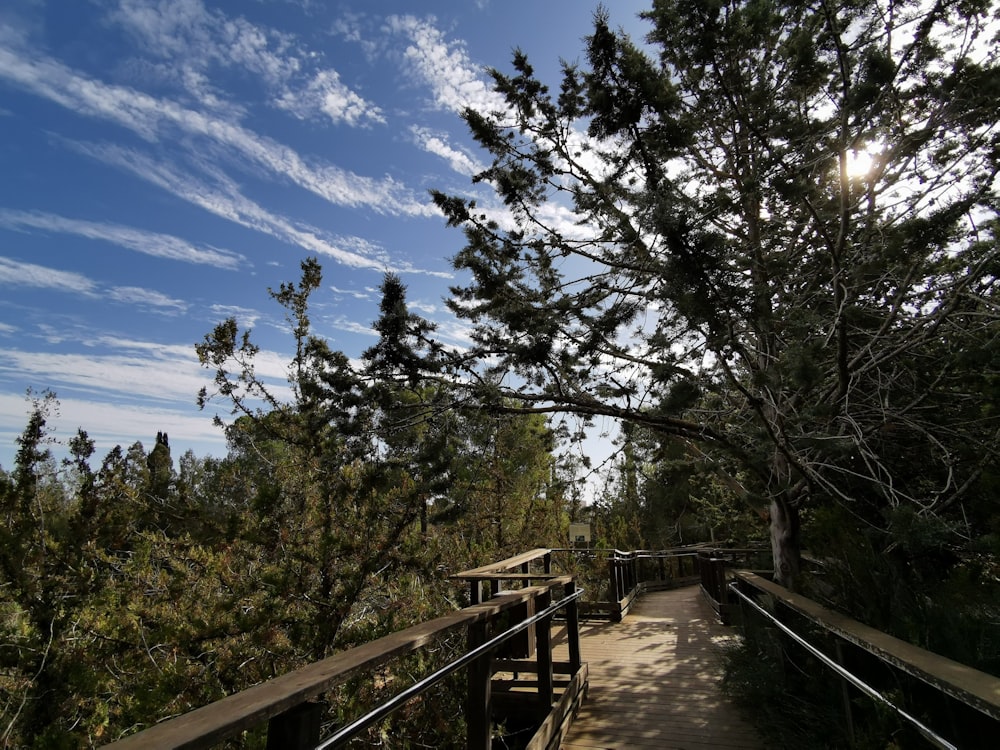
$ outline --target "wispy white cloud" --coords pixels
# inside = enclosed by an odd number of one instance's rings
[[[464,175],[471,176],[483,170],[483,166],[465,149],[452,146],[448,141],[447,136],[442,133],[436,133],[428,128],[413,126],[410,130],[416,144],[426,151],[440,157],[446,161],[454,171]]]
[[[156,291],[134,286],[117,286],[109,289],[107,293],[111,299],[128,304],[141,307],[168,314],[179,314],[187,311],[188,307],[187,303],[182,300],[175,299]]]
[[[358,43],[363,42],[363,37],[361,29],[362,21],[362,17],[356,13],[345,12],[333,21],[330,32],[349,42]]]
[[[226,318],[232,318],[236,320],[239,326],[246,329],[250,329],[254,328],[261,317],[261,313],[254,309],[238,306],[214,304],[210,307],[213,313]]]
[[[0,378],[28,384],[37,389],[47,388],[70,394],[95,396],[126,406],[133,403],[153,402],[163,407],[193,406],[199,389],[210,383],[211,375],[198,364],[193,346],[186,344],[169,344],[131,339],[120,339],[107,334],[85,343],[84,351],[58,352],[0,349]],[[263,350],[256,359],[256,374],[270,383],[281,398],[286,395],[288,357]]]
[[[357,299],[366,300],[371,299],[372,295],[369,291],[361,291],[361,292],[354,290],[342,289],[332,285],[328,288],[336,294],[348,296]]]
[[[425,302],[418,300],[413,300],[408,303],[409,307],[426,315],[433,315],[439,312],[440,308],[439,306],[432,303]]]
[[[335,329],[347,332],[372,336],[378,335],[374,328],[370,325],[366,325],[339,315],[339,317],[326,321]]]
[[[387,31],[406,37],[410,42],[403,54],[411,72],[431,89],[436,107],[462,113],[468,106],[480,111],[490,111],[504,108],[503,99],[490,87],[482,67],[473,63],[465,44],[460,41],[449,41],[435,25],[434,17],[424,20],[411,15],[394,15],[387,18]]]
[[[337,70],[319,67],[323,55],[303,48],[292,35],[254,24],[242,17],[229,17],[219,10],[208,10],[200,0],[119,0],[118,5],[108,17],[136,38],[143,52],[169,61],[166,67],[203,106],[218,108],[224,104],[210,82],[213,67],[238,68],[255,75],[266,85],[275,104],[303,119],[325,114],[332,122],[357,126],[385,122],[381,109],[344,84]]]
[[[367,122],[385,124],[386,120],[380,108],[374,106],[343,84],[338,73],[333,70],[319,70],[306,87],[296,90],[287,90],[276,99],[277,106],[290,112],[301,119],[311,119],[320,113],[326,116],[334,123],[343,122],[353,126],[365,124]]]
[[[190,138],[204,138],[229,152],[234,165],[245,160],[334,204],[350,207],[365,207],[380,213],[423,216],[437,215],[436,210],[428,200],[417,198],[407,187],[390,177],[378,179],[357,175],[330,164],[311,165],[292,148],[248,130],[235,121],[197,110],[126,87],[105,83],[71,69],[22,45],[14,45],[10,34],[0,34],[0,78],[78,114],[111,121],[151,142],[164,138],[176,138],[177,145],[191,150]]]
[[[211,423],[216,413],[224,419],[230,418],[224,403],[210,405],[204,412],[197,410],[196,397],[202,386],[210,386],[211,374],[199,365],[193,346],[125,338],[109,334],[82,341],[83,350],[71,352],[32,351],[0,347],[0,448],[6,469],[11,466],[13,441],[26,425],[28,405],[22,394],[27,386],[38,392],[52,389],[59,398],[59,413],[50,421],[56,438],[65,441],[81,426],[96,440],[99,451],[105,452],[117,444],[128,446],[137,440],[150,444],[158,431],[168,431],[175,459],[188,447],[200,455],[225,455],[224,433]],[[279,400],[292,398],[287,381],[289,356],[263,348],[255,359],[255,370]]]
[[[73,272],[59,270],[35,264],[22,262],[0,256],[0,283],[10,286],[29,287],[93,296],[97,290],[97,284],[86,276]]]
[[[54,345],[58,345],[68,341],[74,340],[74,336],[68,334],[66,329],[44,323],[40,323],[37,327],[43,340],[48,343]]]
[[[266,234],[294,246],[332,258],[338,262],[351,267],[405,273],[422,273],[449,278],[450,273],[418,269],[411,265],[394,263],[383,249],[367,240],[357,237],[333,237],[315,227],[293,221],[270,211],[242,194],[235,182],[217,170],[206,169],[212,176],[212,183],[177,168],[176,163],[157,162],[140,152],[114,145],[70,143],[80,152],[127,171],[178,197],[230,221]]]
[[[384,60],[393,49],[392,40],[385,35],[381,22],[377,22],[377,31],[372,33],[373,17],[364,14],[347,11],[341,13],[331,25],[330,34],[335,37],[358,46],[367,62],[375,63]]]
[[[290,44],[289,38],[276,32],[268,33],[243,19],[228,19],[220,12],[210,13],[200,0],[118,0],[117,5],[108,14],[108,19],[118,24],[133,36],[145,52],[169,59],[181,59],[189,68],[203,68],[212,63],[229,66],[237,64],[274,82],[288,78],[297,70],[298,62],[285,56]]]
[[[207,264],[223,269],[236,270],[246,262],[245,256],[223,249],[199,247],[175,236],[141,230],[116,224],[78,220],[43,212],[0,209],[0,228],[15,230],[35,229],[75,235],[96,240],[106,241],[125,248],[156,257],[198,264]]]
[[[0,321],[0,335],[9,335],[18,332],[18,328],[12,325]]]
[[[172,298],[157,291],[134,286],[115,286],[104,288],[97,282],[82,274],[0,257],[0,284],[19,287],[27,287],[81,295],[87,297],[99,297],[164,314],[177,314],[185,312],[189,307],[185,301]],[[50,343],[60,343],[68,339],[63,335],[50,328],[42,332]],[[14,327],[7,327],[10,332],[14,331]]]
[[[0,377],[30,384],[36,388],[49,388],[53,390],[104,396],[121,404],[135,403],[147,399],[160,404],[181,402],[192,404],[199,389],[209,379],[200,370],[192,347],[186,347],[182,355],[173,347],[151,348],[141,352],[131,352],[119,345],[111,353],[87,352],[48,352],[6,349],[0,351]]]

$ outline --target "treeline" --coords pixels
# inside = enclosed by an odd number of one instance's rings
[[[231,378],[233,324],[223,324],[198,348],[206,364],[214,363],[225,398],[238,415],[227,428],[229,450],[224,458],[199,458],[188,451],[175,462],[167,434],[158,434],[150,451],[140,443],[96,457],[93,442],[83,430],[68,444],[70,457],[58,464],[51,458],[46,424],[55,396],[36,398],[11,471],[0,476],[0,746],[51,748],[99,745],[339,651],[461,605],[465,590],[447,582],[448,574],[565,538],[573,489],[555,453],[557,436],[542,416],[499,417],[479,408],[435,409],[435,385],[395,383],[352,368],[342,354],[330,351],[309,329],[306,300],[321,278],[313,261],[304,264],[303,284],[274,294],[292,313],[297,356],[291,367],[292,400],[280,403],[252,373],[249,339],[243,339],[243,372]],[[379,364],[375,351],[366,358],[369,371]]]

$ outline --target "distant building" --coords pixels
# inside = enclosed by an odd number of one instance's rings
[[[569,536],[570,546],[574,548],[589,548],[591,541],[591,528],[590,523],[582,522],[578,523],[570,523],[569,528]]]

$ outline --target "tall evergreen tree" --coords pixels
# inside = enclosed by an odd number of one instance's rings
[[[147,467],[149,471],[150,489],[151,499],[163,504],[167,501],[173,479],[173,466],[167,434],[158,431],[154,447],[147,457]]]
[[[882,525],[900,505],[929,516],[954,512],[976,496],[984,470],[997,463],[997,413],[985,404],[997,371],[997,178],[1000,137],[996,124],[1000,47],[994,32],[998,4],[984,0],[799,2],[795,0],[656,0],[644,17],[652,26],[644,47],[612,28],[607,11],[598,11],[582,65],[565,64],[558,94],[539,81],[524,54],[515,52],[512,73],[492,72],[505,111],[464,113],[472,134],[494,160],[475,180],[493,187],[505,210],[485,208],[465,198],[434,194],[449,223],[464,230],[467,243],[454,262],[470,281],[453,289],[452,310],[474,324],[475,347],[449,359],[438,350],[424,350],[436,369],[447,359],[457,382],[475,385],[501,411],[525,403],[530,411],[615,416],[697,445],[699,454],[721,469],[736,461],[746,497],[768,511],[776,576],[792,586],[799,571],[799,531],[802,509],[834,501],[868,524]]]

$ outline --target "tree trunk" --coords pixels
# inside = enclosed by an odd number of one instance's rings
[[[792,591],[797,589],[800,567],[799,510],[783,497],[776,497],[769,506],[770,522],[770,533],[775,581]]]

